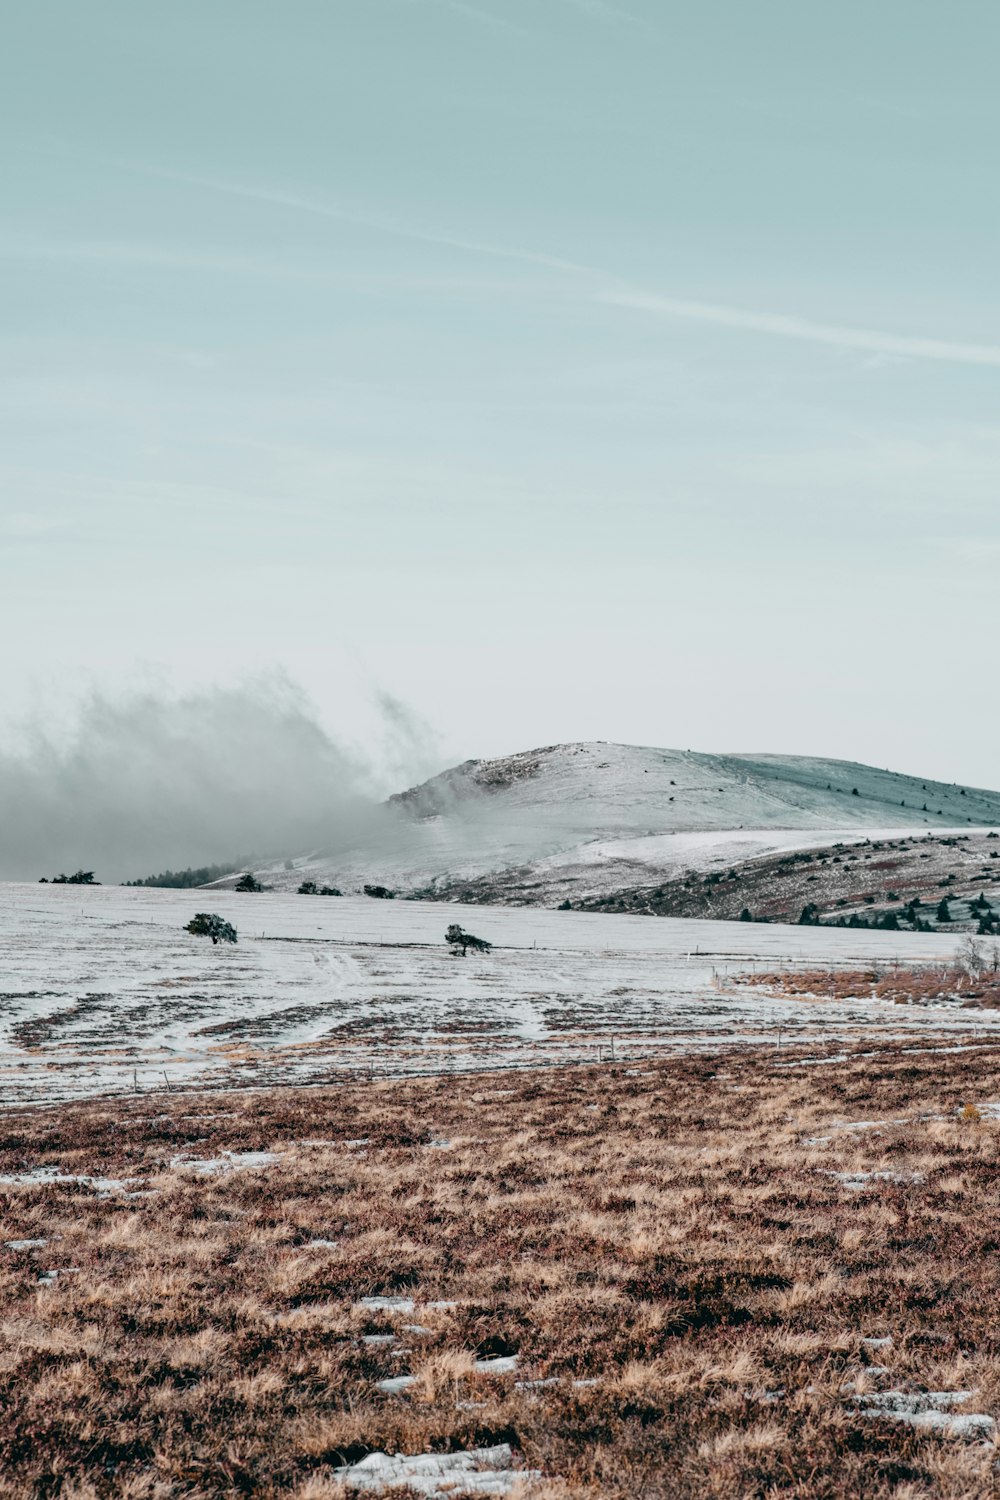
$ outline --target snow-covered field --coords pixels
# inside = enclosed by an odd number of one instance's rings
[[[957,940],[942,936],[774,926],[348,898],[124,888],[0,884],[0,1098],[7,1104],[120,1090],[328,1079],[347,1069],[394,1073],[527,1065],[551,1061],[630,1056],[748,1041],[776,1041],[806,1059],[811,1044],[865,1033],[877,1038],[945,1031],[995,1034],[1000,1015],[940,1007],[908,1009],[866,999],[842,1002],[777,999],[738,982],[739,971],[790,964],[816,966],[924,961],[950,956]],[[239,929],[239,945],[217,947],[182,930],[194,911],[215,909]],[[445,927],[455,921],[495,943],[490,955],[453,958],[444,942]]]

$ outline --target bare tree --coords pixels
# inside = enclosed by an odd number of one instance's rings
[[[959,946],[956,955],[957,962],[971,980],[978,980],[988,967],[989,959],[984,945],[971,936],[966,936]]]

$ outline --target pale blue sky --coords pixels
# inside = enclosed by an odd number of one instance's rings
[[[8,9],[0,70],[2,334],[0,608],[8,712],[156,674],[182,688],[281,664],[308,689],[334,732],[362,736],[373,683],[410,702],[439,729],[441,761],[576,737],[837,755],[998,786],[1000,713],[994,701],[1000,555],[1000,206],[998,194],[1000,12],[994,3],[669,3],[657,0],[170,0],[38,0]]]

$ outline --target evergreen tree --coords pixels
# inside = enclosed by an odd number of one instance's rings
[[[237,940],[237,931],[230,923],[216,913],[199,913],[186,925],[184,930],[194,935],[201,935],[210,937],[214,946],[222,942],[235,944]]]

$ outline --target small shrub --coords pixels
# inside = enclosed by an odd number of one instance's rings
[[[482,952],[490,952],[492,947],[492,943],[464,931],[459,924],[450,924],[446,932],[446,942],[451,946],[453,953],[466,956],[467,949],[471,948],[475,951]]]
[[[257,893],[262,892],[265,888],[255,877],[251,872],[245,872],[235,886],[236,892],[248,892]]]
[[[394,899],[396,893],[385,886],[379,885],[365,884],[363,888],[365,896],[378,899]]]
[[[297,894],[314,895],[319,894],[317,883],[312,880],[307,880],[302,882],[298,888]]]

